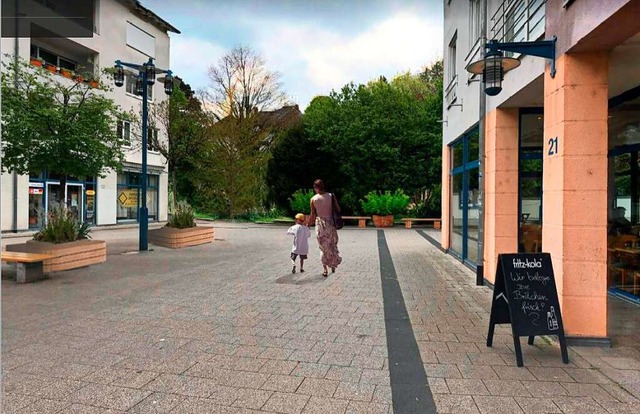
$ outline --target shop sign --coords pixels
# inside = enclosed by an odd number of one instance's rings
[[[38,182],[30,182],[29,185],[29,187],[42,188],[44,187],[44,183]]]
[[[94,196],[95,194],[95,190],[86,190],[86,195],[89,196]]]
[[[138,193],[137,189],[124,189],[119,192],[118,199],[119,203],[124,207],[138,207]]]
[[[44,189],[42,188],[29,188],[29,194],[38,195],[40,195],[44,193]]]

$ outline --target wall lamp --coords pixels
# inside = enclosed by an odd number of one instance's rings
[[[557,38],[554,35],[553,39],[529,42],[511,42],[501,43],[494,40],[489,41],[485,46],[486,51],[484,59],[469,64],[466,68],[467,71],[474,74],[482,74],[482,80],[485,85],[485,93],[490,96],[494,96],[500,93],[502,89],[502,81],[505,73],[519,66],[521,62],[517,59],[509,57],[505,57],[503,52],[510,52],[546,58],[551,60],[551,78],[555,76],[556,70],[555,65],[556,43]]]

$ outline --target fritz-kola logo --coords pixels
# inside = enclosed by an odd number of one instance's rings
[[[531,259],[533,260],[525,259],[524,261],[519,258],[514,258],[513,261],[513,267],[516,268],[541,268],[542,264],[541,260],[537,259]]]

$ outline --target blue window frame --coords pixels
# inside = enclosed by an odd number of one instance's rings
[[[478,184],[479,180],[479,130],[477,124],[450,145],[451,167],[450,173],[451,179],[450,198],[451,196],[450,227],[451,242],[449,250],[456,256],[471,266],[476,266],[477,256],[479,206],[478,202],[479,190]]]
[[[96,177],[89,177],[84,179],[68,176],[66,178],[66,189],[60,189],[60,180],[62,177],[58,174],[54,174],[46,171],[42,171],[36,174],[30,174],[29,181],[29,193],[28,197],[29,205],[28,218],[29,216],[29,228],[34,229],[41,228],[48,213],[51,205],[55,200],[55,197],[60,196],[58,192],[62,191],[62,197],[66,196],[65,204],[68,209],[78,212],[78,219],[83,222],[93,225],[97,222],[97,213],[96,208],[97,204],[96,181]]]
[[[118,189],[116,199],[117,222],[137,221],[141,198],[140,194],[142,185],[141,180],[141,173],[128,172],[118,173],[117,181],[118,181],[117,187]],[[147,174],[147,204],[149,220],[158,220],[159,202],[159,175]]]

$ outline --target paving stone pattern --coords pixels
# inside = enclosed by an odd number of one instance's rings
[[[108,261],[103,265],[53,274],[51,279],[29,285],[16,285],[10,265],[3,265],[2,296],[2,326],[3,412],[12,413],[392,413],[391,396],[376,230],[351,228],[340,231],[340,249],[345,261],[335,274],[323,279],[314,237],[305,273],[290,274],[289,251],[291,241],[284,227],[248,226],[217,222],[215,243],[176,251],[157,247],[153,252],[135,254],[137,235],[135,229],[96,232],[94,238],[108,239]],[[420,350],[421,358],[439,413],[503,412],[640,413],[639,394],[632,386],[639,372],[638,357],[631,350],[621,355],[613,350],[591,350],[587,358],[570,351],[571,365],[562,365],[557,346],[539,340],[533,348],[524,344],[525,368],[516,368],[508,328],[498,327],[492,349],[484,345],[491,294],[490,289],[474,286],[474,273],[439,251],[415,231],[398,228],[384,231]]]

